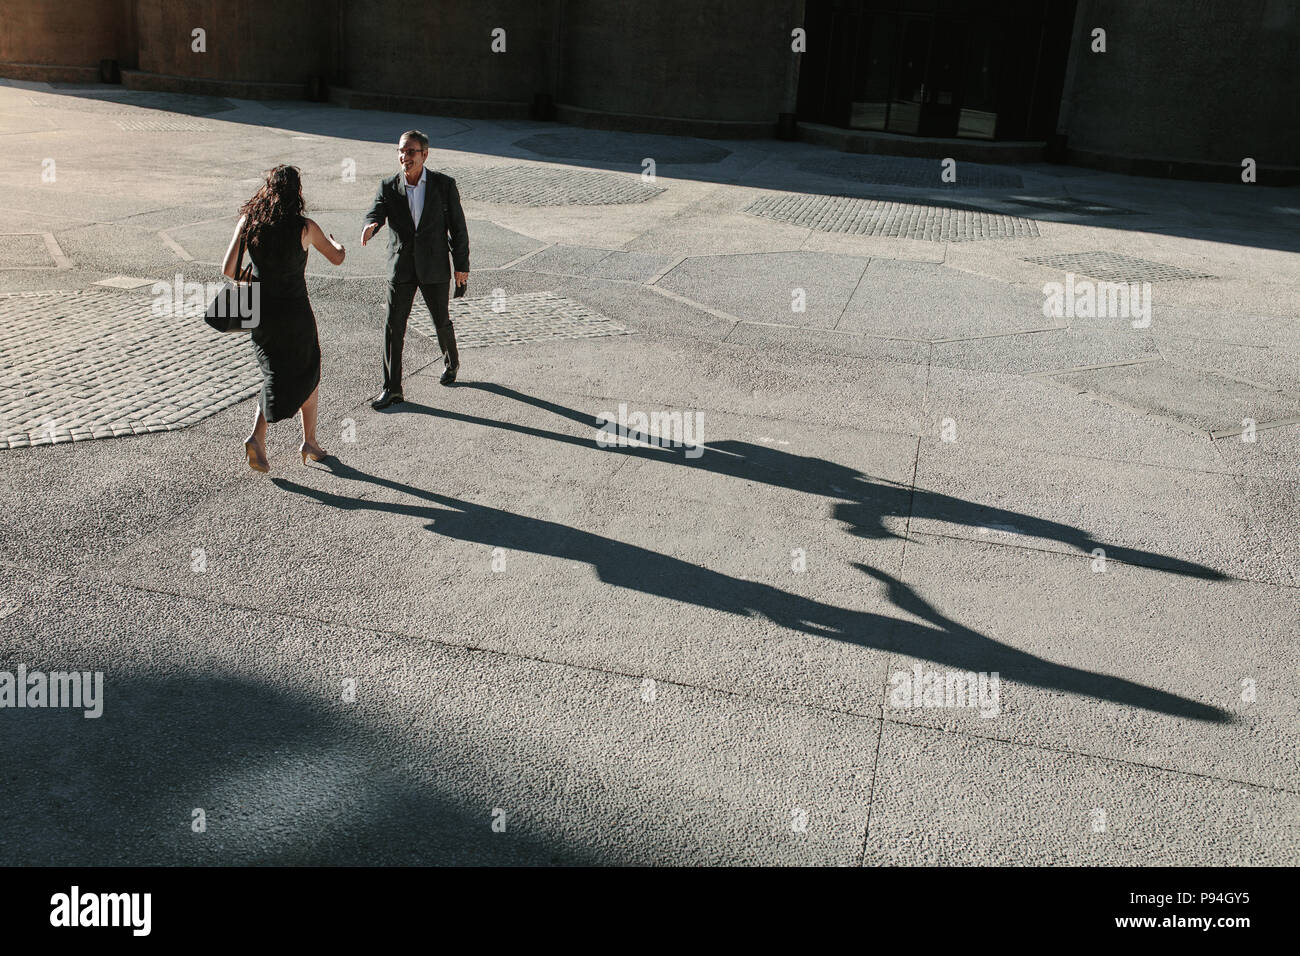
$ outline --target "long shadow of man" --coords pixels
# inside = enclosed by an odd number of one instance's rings
[[[839,500],[832,512],[854,535],[875,539],[898,536],[886,526],[885,518],[935,519],[978,528],[1013,530],[1017,535],[1055,541],[1088,554],[1102,547],[1107,559],[1159,569],[1178,574],[1216,580],[1224,579],[1220,572],[1197,563],[1151,551],[1101,542],[1084,529],[994,506],[966,501],[949,495],[871,477],[855,469],[816,457],[795,454],[771,447],[737,440],[709,441],[705,454],[690,458],[683,447],[659,447],[656,437],[635,431],[627,436],[643,445],[597,449],[591,436],[578,436],[409,402],[402,410],[491,427],[607,453],[615,453],[670,462],[680,466]],[[600,425],[595,416],[494,383],[464,383],[456,387],[477,389],[535,407],[594,430]]]
[[[436,505],[391,503],[332,493],[280,478],[272,479],[281,488],[346,511],[375,510],[427,520],[430,531],[461,540],[591,564],[601,582],[739,616],[759,615],[790,630],[943,663],[964,671],[997,672],[1020,683],[1099,698],[1172,715],[1210,721],[1229,721],[1231,715],[1214,707],[1120,678],[1053,663],[990,639],[943,616],[905,584],[882,571],[858,565],[861,570],[885,584],[892,602],[934,626],[924,626],[874,613],[844,609],[759,583],[737,578],[660,553],[547,520],[533,518],[466,501],[365,472],[332,459],[328,468],[338,477],[390,489]]]

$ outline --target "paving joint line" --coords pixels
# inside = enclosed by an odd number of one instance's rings
[[[510,659],[523,660],[571,670],[635,680],[652,676],[591,665],[550,659],[534,655],[471,644],[453,642],[423,633],[415,634],[399,630],[375,628],[292,612],[243,605],[210,597],[190,595],[118,581],[111,578],[96,578],[74,574],[60,577],[61,582],[72,580],[84,585],[111,586],[269,617],[279,617],[372,635],[392,637],[410,641],[427,641],[449,649]],[[1216,776],[1196,771],[1183,770],[1031,742],[1011,740],[975,734],[968,731],[934,727],[887,718],[882,707],[880,715],[843,708],[773,697],[666,678],[652,677],[655,681],[678,687],[756,703],[877,722],[909,726],[940,733],[1097,760],[1276,792],[1300,795],[1300,790]],[[17,568],[46,583],[51,581],[47,573],[23,565],[7,565]]]
[[[738,319],[741,324],[782,329],[794,332],[825,332],[839,335],[873,339],[881,341],[896,341],[928,345],[932,344],[932,340],[910,338],[899,336],[888,336],[872,333],[837,329],[833,327],[829,328],[818,326],[798,326],[785,323]]]
[[[933,345],[980,341],[984,340],[1038,334],[1056,331],[1066,331],[1070,328],[1067,324],[1052,326],[1031,328],[1002,332],[970,336],[931,339],[926,341]]]
[[[876,787],[880,751],[882,747],[885,724],[886,704],[888,697],[886,689],[889,683],[890,667],[897,654],[889,651],[885,658],[884,677],[881,684],[880,699],[881,722],[878,729],[877,744],[873,760],[867,810],[860,856],[860,865],[865,864],[869,841],[871,812],[874,805],[874,794]],[[907,519],[905,525],[899,562],[898,577],[901,581],[905,572],[907,546],[909,539],[910,523],[914,505],[916,485],[916,476],[919,465],[921,440],[918,436],[914,457]]]
[[[1031,447],[986,440],[981,446],[1021,453],[1028,451],[1037,454],[1114,464],[1129,467],[1151,468],[1165,471],[1227,477],[1246,477],[1256,480],[1280,482],[1284,480],[1208,468],[1199,468],[1139,459],[1114,458],[1063,451],[1040,447]],[[807,425],[894,437],[924,437],[929,433],[927,427],[915,429],[896,429],[880,427],[866,427],[811,418],[789,418],[755,412],[737,412],[734,407],[721,408],[714,406],[696,405],[697,410],[738,417],[792,425]],[[627,401],[628,396],[599,395],[561,389],[558,395],[601,402]],[[927,400],[930,374],[935,366],[927,365],[927,391],[923,391],[922,402]],[[1193,434],[1205,436],[1206,432],[1194,429]],[[652,396],[660,404],[671,406],[672,402],[663,402]],[[929,415],[929,409],[923,404],[922,413]],[[751,324],[744,320],[739,320],[743,324]]]
[[[868,256],[850,294],[846,299],[842,309],[830,331],[838,331],[838,326],[847,312],[848,306],[856,295],[872,263],[873,258]]]
[[[967,738],[1001,744],[1124,765],[1137,768],[1193,777],[1204,780],[1230,784],[1278,793],[1300,796],[1300,787],[1293,789],[1283,786],[1241,780],[1231,777],[1219,777],[1199,771],[1174,768],[1088,752],[1068,749],[1048,744],[995,737],[960,729],[950,729],[881,716],[883,722]]]
[[[1243,577],[1227,572],[1215,570],[1216,578],[1205,575],[1185,574],[1154,564],[1146,564],[1120,559],[1107,554],[1107,562],[1190,578],[1211,583],[1219,583],[1231,581],[1242,583],[1283,588],[1300,589],[1300,584],[1291,584],[1286,582]],[[949,533],[917,531],[910,533],[920,537],[940,538],[975,544],[1009,548],[1059,556],[1063,558],[1093,560],[1089,552],[1064,552],[1015,542],[973,538]],[[1102,542],[1096,542],[1100,547]]]

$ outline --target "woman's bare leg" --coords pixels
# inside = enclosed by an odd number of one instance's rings
[[[246,441],[246,445],[253,446],[254,456],[258,463],[264,467],[268,466],[265,443],[267,427],[267,422],[259,400],[254,425],[252,432]]]
[[[327,452],[318,444],[316,431],[318,416],[318,394],[319,390],[318,386],[304,402],[300,410],[303,438],[303,450],[315,456],[324,456]]]

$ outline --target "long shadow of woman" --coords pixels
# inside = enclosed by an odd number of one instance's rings
[[[857,566],[884,585],[893,604],[929,623],[930,627],[878,614],[841,608],[757,582],[737,578],[657,552],[544,519],[533,518],[474,503],[360,471],[341,462],[329,462],[330,471],[338,477],[387,488],[437,506],[374,501],[313,489],[282,478],[272,479],[279,487],[343,510],[373,510],[406,515],[429,522],[426,529],[451,538],[589,564],[606,584],[740,616],[760,616],[794,631],[930,660],[966,671],[993,672],[1023,684],[1064,691],[1182,717],[1215,722],[1231,722],[1231,714],[1212,706],[1117,677],[1050,662],[993,640],[942,616],[903,582],[877,569]]]

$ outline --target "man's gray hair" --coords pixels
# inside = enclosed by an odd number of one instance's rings
[[[418,130],[410,130],[402,134],[399,140],[410,139],[419,142],[422,150],[428,150],[429,140],[427,135]]]

